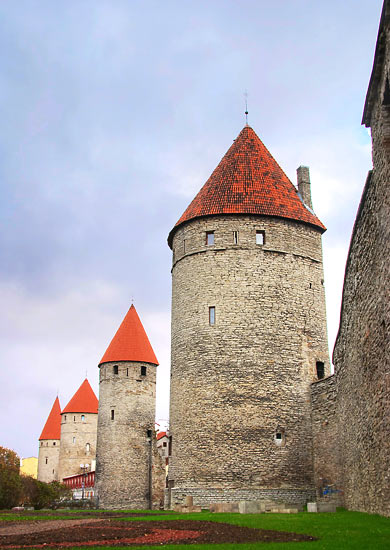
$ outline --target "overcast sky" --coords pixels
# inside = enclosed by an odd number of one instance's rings
[[[373,59],[382,0],[165,0],[96,0],[0,1],[0,104],[2,121],[0,139],[0,240],[1,262],[0,281],[1,325],[0,444],[14,449],[23,457],[37,455],[39,435],[58,391],[62,409],[87,375],[98,395],[98,363],[133,300],[159,361],[157,417],[168,419],[170,334],[171,254],[165,240],[169,232],[245,124],[244,91],[248,90],[249,122],[294,184],[298,165],[310,165],[314,209],[328,229],[323,237],[330,351],[337,331],[343,276],[351,232],[366,175],[371,166],[370,134],[360,124]]]

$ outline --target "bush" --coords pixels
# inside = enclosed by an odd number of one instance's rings
[[[36,509],[40,509],[51,506],[53,502],[69,497],[69,489],[64,485],[58,482],[54,481],[50,483],[47,483],[40,481],[28,476],[21,476],[21,478],[23,489],[23,499],[25,505],[32,506]]]

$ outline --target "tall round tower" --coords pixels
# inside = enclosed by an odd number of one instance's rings
[[[195,504],[203,505],[219,501],[254,500],[265,498],[295,502],[313,498],[313,484],[310,383],[330,373],[327,338],[321,236],[325,228],[311,209],[309,172],[305,166],[298,169],[298,192],[252,129],[246,125],[216,169],[169,234],[168,242],[173,252],[172,285],[172,345],[170,427],[172,453],[169,470],[172,505],[180,503],[186,495],[193,495]]]
[[[96,457],[97,420],[98,412],[98,401],[94,392],[86,378],[62,412],[61,417],[61,437],[59,467],[59,480],[62,481],[64,477],[74,475],[82,472],[80,465],[88,464],[92,471]]]
[[[60,445],[61,423],[61,412],[59,399],[57,395],[39,439],[38,470],[38,481],[49,482],[58,480],[58,472]]]
[[[152,507],[153,438],[154,434],[156,387],[156,368],[158,363],[145,331],[134,306],[132,305],[105,353],[99,365],[100,375],[98,429],[96,476],[96,486],[99,508],[147,509]]]

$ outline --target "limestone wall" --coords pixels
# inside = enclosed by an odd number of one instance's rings
[[[321,243],[321,236],[318,230],[304,224],[281,219],[231,215],[192,220],[177,230],[173,240],[172,301],[172,351],[170,431],[172,446],[169,474],[172,490],[172,505],[180,502],[185,494],[192,494],[197,505],[217,500],[216,494],[227,500],[239,500],[241,494],[255,498],[262,492],[270,498],[270,491],[286,493],[298,492],[303,500],[312,497],[314,485],[312,459],[310,384],[317,379],[316,361],[324,362],[326,375],[330,374],[327,341]],[[265,239],[263,246],[256,244],[256,231],[264,231]],[[206,234],[214,230],[214,245],[206,246]],[[209,309],[215,307],[215,325],[209,324]]]
[[[105,363],[100,366],[99,406],[96,476],[96,483],[99,508],[145,509],[149,508],[149,494],[150,472],[152,472],[155,411],[156,366],[144,363],[122,361],[118,363]],[[146,375],[141,375],[141,367],[146,367]],[[118,374],[115,374],[114,365],[118,367]]]
[[[59,480],[58,474],[60,446],[60,440],[39,440],[38,467],[38,480],[49,483],[50,482]]]
[[[65,477],[79,473],[81,473],[80,464],[90,464],[95,460],[96,456],[97,418],[98,414],[88,413],[63,413],[61,416],[61,438],[59,458],[59,469],[58,478],[60,481]]]
[[[344,464],[344,480],[345,502],[348,508],[390,516],[390,284],[390,102],[388,81],[390,74],[390,5],[387,0],[384,5],[373,72],[368,95],[370,114],[365,109],[365,123],[371,126],[373,149],[373,170],[367,179],[353,231],[345,275],[340,327],[334,351],[334,358],[338,387],[338,414],[340,421],[340,447]]]
[[[335,501],[341,505],[343,504],[343,471],[340,452],[340,443],[343,439],[343,434],[339,432],[339,428],[337,412],[337,396],[336,377],[333,375],[313,383],[311,389],[312,411],[313,439],[313,454],[314,476],[317,498],[324,498]]]

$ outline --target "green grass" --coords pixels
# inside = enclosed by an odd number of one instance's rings
[[[208,512],[193,514],[177,514],[173,512],[163,515],[156,511],[129,510],[128,513],[144,513],[142,517],[128,517],[114,519],[117,521],[130,521],[177,520],[177,519],[210,521],[235,524],[255,528],[304,533],[319,538],[316,542],[292,543],[266,543],[229,544],[169,545],[143,546],[131,547],[139,550],[163,548],[169,548],[173,550],[228,550],[232,549],[245,550],[303,550],[383,550],[390,549],[390,518],[350,511],[340,510],[335,514],[311,514],[304,512],[297,514],[222,514],[212,514]],[[74,511],[58,516],[51,515],[51,511],[40,511],[33,516],[14,514],[0,513],[0,521],[19,520],[54,519],[74,518]],[[129,547],[104,547],[104,550],[129,550]],[[91,511],[91,515],[100,513],[102,511]],[[87,549],[94,550],[94,546]]]

